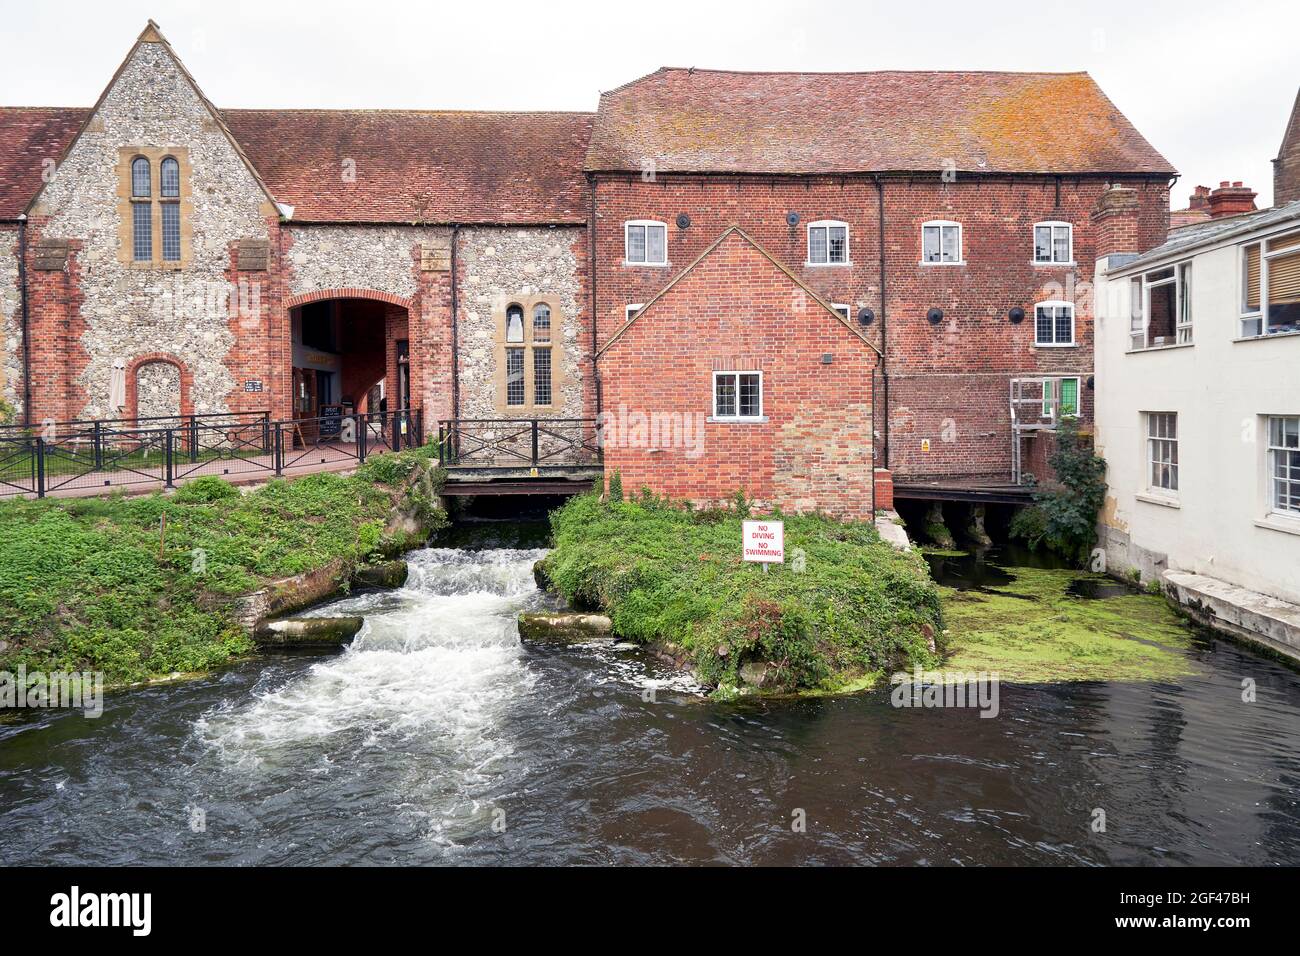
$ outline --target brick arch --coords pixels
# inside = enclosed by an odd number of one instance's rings
[[[292,309],[315,302],[337,299],[368,299],[406,308],[408,312],[413,310],[411,300],[394,294],[373,289],[355,288],[348,287],[323,290],[293,296],[288,299],[286,308]]]
[[[126,403],[124,418],[128,420],[134,420],[138,414],[137,378],[140,368],[150,364],[159,363],[171,364],[178,369],[180,385],[180,415],[192,415],[194,411],[192,395],[193,387],[193,375],[184,362],[170,353],[152,352],[140,355],[130,360],[125,367],[125,381]]]

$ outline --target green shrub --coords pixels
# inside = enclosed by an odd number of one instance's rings
[[[1056,483],[1034,493],[1034,506],[1023,509],[1012,522],[1011,533],[1037,548],[1041,543],[1083,567],[1097,542],[1097,519],[1105,498],[1105,461],[1094,454],[1090,438],[1081,432],[1076,419],[1068,418],[1062,421],[1056,432],[1056,448],[1048,460],[1056,475]]]
[[[183,484],[171,497],[174,502],[184,504],[195,504],[210,503],[233,498],[238,498],[240,493],[236,487],[227,481],[217,476],[203,476]]]

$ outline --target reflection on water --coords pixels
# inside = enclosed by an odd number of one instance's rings
[[[829,863],[1300,863],[1300,681],[1296,673],[1220,641],[1197,643],[1198,673],[1175,684],[1109,683],[1001,687],[1000,717],[981,720],[975,710],[894,709],[886,689],[846,699],[722,706],[633,646],[605,644],[574,648],[523,647],[513,624],[518,610],[544,604],[530,575],[537,548],[513,547],[486,550],[430,549],[413,554],[411,580],[398,592],[354,596],[318,613],[356,612],[367,620],[353,647],[339,656],[252,661],[201,681],[111,695],[101,720],[50,714],[0,730],[0,863],[634,863],[638,862]],[[976,587],[1005,573],[989,562],[979,571],[953,561],[961,579]],[[1092,833],[1093,809],[1106,809],[1107,832]],[[1257,701],[1241,701],[1242,678],[1256,681]],[[190,830],[191,807],[205,810],[206,830]],[[807,833],[790,830],[794,811],[806,811]]]

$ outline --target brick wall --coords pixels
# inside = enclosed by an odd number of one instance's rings
[[[884,177],[890,435],[889,464],[897,479],[968,476],[1007,480],[1011,471],[1010,380],[1015,376],[1078,375],[1083,416],[1090,420],[1093,399],[1086,383],[1091,373],[1093,347],[1091,289],[1096,243],[1091,213],[1106,185],[1104,178],[985,178],[962,174],[954,183],[935,177]],[[880,336],[880,243],[876,187],[866,177],[693,177],[661,175],[651,183],[636,177],[600,177],[596,183],[597,315],[602,343],[623,323],[627,304],[643,303],[686,266],[732,222],[742,226],[787,267],[831,302],[874,309],[878,320],[865,330],[874,343]],[[623,223],[637,218],[667,223],[668,267],[625,266]],[[1136,180],[1135,240],[1145,249],[1162,242],[1168,227],[1167,183]],[[807,266],[807,224],[823,218],[848,222],[850,266]],[[1049,299],[1075,303],[1075,347],[1045,348],[1034,345],[1034,304]],[[921,265],[921,224],[930,220],[953,220],[963,224],[963,265]],[[1074,265],[1033,264],[1033,224],[1048,219],[1072,223]],[[1007,315],[1014,306],[1025,310],[1025,320],[1013,325]],[[942,321],[933,325],[926,319],[930,308],[943,309]],[[675,221],[682,212],[691,218],[684,230]],[[800,215],[795,227],[786,220],[790,211]]]
[[[606,472],[618,469],[629,494],[645,485],[656,493],[703,502],[724,500],[740,489],[761,502],[799,511],[818,509],[844,517],[869,517],[873,506],[872,422],[875,351],[807,294],[737,231],[731,233],[615,341],[600,359],[607,427]],[[714,371],[762,371],[764,422],[710,422]],[[689,422],[690,441],[644,428],[638,436],[635,424],[637,414],[647,421]]]

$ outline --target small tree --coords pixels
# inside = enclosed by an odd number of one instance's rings
[[[1086,563],[1097,540],[1096,524],[1105,499],[1105,461],[1094,454],[1090,439],[1082,433],[1076,419],[1066,418],[1058,428],[1056,449],[1048,460],[1056,475],[1056,484],[1034,492],[1035,504],[1018,512],[1011,526],[1011,533],[1035,547],[1042,543],[1080,565]]]
[[[624,495],[620,469],[615,469],[609,480],[608,487],[608,500],[612,502],[622,502],[624,499]]]

